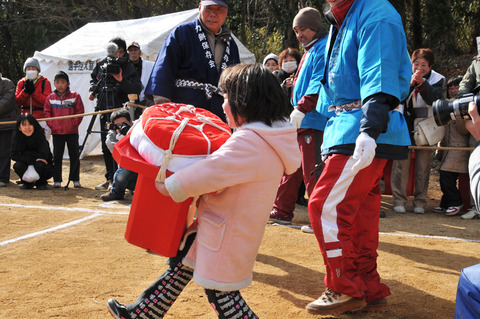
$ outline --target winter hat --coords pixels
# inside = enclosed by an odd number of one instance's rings
[[[41,70],[40,65],[37,59],[32,57],[30,57],[25,61],[23,69],[25,73],[27,67],[33,67],[37,69],[39,73]]]
[[[322,27],[322,16],[320,12],[316,9],[311,7],[307,7],[300,10],[294,18],[292,28],[295,29],[295,27],[305,27],[310,29],[314,31],[319,31]]]
[[[228,8],[228,0],[201,0],[201,2],[202,6],[217,5],[219,5]]]
[[[278,56],[276,54],[272,53],[269,54],[265,57],[263,61],[263,65],[265,65],[267,61],[272,59],[276,61],[278,65]]]

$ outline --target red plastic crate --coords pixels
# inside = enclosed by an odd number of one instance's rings
[[[164,196],[155,188],[155,180],[159,171],[159,167],[150,164],[143,159],[129,141],[128,135],[118,142],[114,147],[113,156],[119,166],[138,173],[138,177],[128,220],[125,236],[127,242],[166,257],[172,257],[176,255],[181,240],[185,230],[189,208],[192,201],[191,198],[181,203],[176,203],[169,197]],[[173,173],[167,171],[167,177]]]

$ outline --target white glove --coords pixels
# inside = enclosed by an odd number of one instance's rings
[[[358,161],[351,168],[352,172],[356,174],[362,169],[370,165],[375,157],[376,141],[365,132],[361,132],[356,140],[354,152],[352,158]]]
[[[294,124],[297,128],[297,129],[300,128],[301,123],[305,115],[304,113],[295,108],[294,109],[290,115],[290,122]]]

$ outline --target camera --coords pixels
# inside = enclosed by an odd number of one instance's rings
[[[450,102],[441,99],[437,100],[433,103],[433,113],[435,121],[438,126],[443,126],[448,124],[452,121],[458,119],[471,119],[471,118],[468,112],[468,106],[471,101],[475,102],[478,105],[480,105],[480,94],[476,95],[469,93],[460,98]]]
[[[127,122],[124,122],[119,125],[117,125],[113,123],[106,123],[106,128],[109,130],[119,130],[119,131],[122,135],[126,135],[131,127]]]
[[[111,75],[116,75],[120,73],[121,67],[116,58],[112,57],[108,56],[110,57],[107,57],[105,63],[101,65],[101,69],[104,74]]]

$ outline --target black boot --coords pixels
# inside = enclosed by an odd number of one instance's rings
[[[196,233],[192,233],[187,237],[185,245],[183,249],[178,251],[176,257],[173,257],[168,260],[169,268],[149,287],[141,294],[135,303],[126,306],[118,303],[115,299],[110,299],[107,304],[111,314],[117,319],[150,318],[163,318],[169,309],[180,294],[193,277],[193,269],[183,265],[182,261],[195,239]],[[142,313],[141,317],[138,316]]]
[[[215,290],[205,289],[210,305],[213,307],[217,314],[219,319],[243,318],[254,319],[259,319],[246,303],[239,291],[223,292]]]

